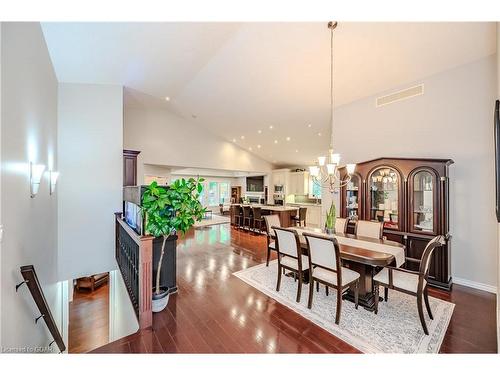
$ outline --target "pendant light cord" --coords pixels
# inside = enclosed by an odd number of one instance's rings
[[[330,149],[333,150],[333,140],[334,134],[333,130],[334,112],[334,70],[334,28],[330,28],[331,34],[330,47],[330,53],[331,51],[330,58],[330,122],[331,134]]]

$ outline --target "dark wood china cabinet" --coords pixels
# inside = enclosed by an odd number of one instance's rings
[[[350,183],[341,189],[341,216],[351,219],[347,231],[353,233],[355,221],[359,219],[384,222],[384,237],[406,245],[406,258],[405,269],[418,270],[423,251],[428,242],[436,235],[443,235],[447,237],[446,245],[434,252],[430,267],[429,280],[431,285],[446,289],[451,287],[451,272],[449,220],[449,166],[454,162],[450,159],[418,159],[396,158],[381,158],[357,164]],[[341,178],[346,178],[346,168],[340,168]]]

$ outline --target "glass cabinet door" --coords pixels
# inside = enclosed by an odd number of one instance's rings
[[[359,206],[361,179],[359,175],[353,174],[351,178],[351,181],[347,184],[346,189],[345,203],[346,211],[346,217],[353,220],[357,220],[359,215]]]
[[[399,175],[397,171],[388,167],[384,167],[375,170],[371,175],[369,180],[370,186],[370,220],[375,221],[384,222],[384,227],[391,229],[399,229],[399,219],[398,215],[399,203]]]
[[[412,183],[413,187],[413,196],[412,200],[413,204],[413,210],[412,231],[423,232],[434,232],[434,191],[435,187],[433,174],[431,172],[423,170],[414,174]]]

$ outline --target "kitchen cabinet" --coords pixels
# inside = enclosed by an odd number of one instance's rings
[[[320,227],[321,221],[321,205],[313,204],[308,203],[310,204],[291,203],[293,204],[288,204],[286,205],[292,207],[296,208],[305,207],[307,208],[306,215],[306,226],[311,227]]]
[[[306,222],[307,226],[318,227],[320,226],[321,220],[321,206],[307,206],[306,217]]]
[[[287,194],[302,195],[309,195],[309,172],[291,172],[289,175],[289,185],[287,190]]]
[[[279,185],[286,186],[288,182],[288,178],[289,172],[288,170],[275,170],[272,172],[272,176],[273,186],[274,188],[274,185]]]

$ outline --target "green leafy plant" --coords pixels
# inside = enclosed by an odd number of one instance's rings
[[[183,236],[196,221],[201,221],[204,215],[206,210],[199,201],[199,197],[203,189],[203,178],[189,178],[188,180],[184,179],[178,179],[166,188],[159,186],[155,180],[146,188],[142,198],[142,208],[146,216],[146,224],[145,229],[146,233],[158,237],[163,237],[160,259],[159,259],[156,278],[155,294],[160,294],[160,274],[166,242],[169,236],[180,232]]]
[[[326,216],[326,220],[325,225],[327,229],[332,230],[335,228],[336,216],[336,207],[334,203],[332,203],[328,212]]]

